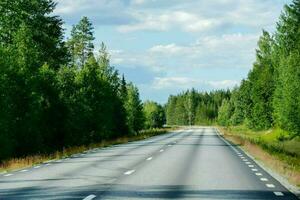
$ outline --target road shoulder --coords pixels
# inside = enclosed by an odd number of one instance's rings
[[[216,129],[218,130],[219,134],[232,144],[240,146],[238,148],[245,152],[245,154],[255,161],[257,164],[272,176],[285,187],[293,193],[299,198],[300,198],[300,187],[298,187],[290,183],[287,178],[275,169],[272,166],[265,162],[263,158],[267,155],[268,159],[272,159],[276,160],[277,163],[279,161],[267,152],[262,149],[262,148],[255,144],[251,144],[243,145],[242,146],[238,139],[233,137],[235,136],[224,134],[224,132],[217,127]],[[249,148],[249,145],[251,145],[251,148]],[[264,157],[260,155],[264,154]],[[252,149],[256,149],[255,151]]]

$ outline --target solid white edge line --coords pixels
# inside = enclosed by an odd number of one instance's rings
[[[84,200],[91,200],[95,198],[97,196],[92,194],[88,196],[83,199]]]

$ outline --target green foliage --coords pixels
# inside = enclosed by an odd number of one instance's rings
[[[166,106],[166,117],[168,125],[197,125],[210,124],[214,122],[217,118],[218,114],[218,110],[221,105],[223,100],[230,97],[230,91],[217,91],[209,93],[202,93],[198,92],[193,89],[193,90],[185,92],[176,96],[170,96],[168,102]]]
[[[94,47],[93,40],[95,39],[93,35],[93,28],[92,24],[87,17],[83,17],[77,25],[74,25],[71,31],[71,37],[67,43],[68,48],[71,55],[71,64],[75,66],[76,65],[80,67],[83,67],[88,59],[93,53]]]
[[[139,93],[137,87],[135,87],[132,83],[128,83],[130,84],[127,84],[127,96],[125,104],[125,107],[127,115],[127,125],[131,133],[136,133],[144,127],[145,117],[143,111],[143,106],[141,101],[139,97]]]
[[[300,0],[294,0],[290,5],[286,5],[278,23],[276,33],[272,36],[264,30],[258,43],[258,47],[256,55],[256,61],[246,80],[242,81],[241,86],[233,91],[230,101],[230,104],[226,103],[220,111],[221,119],[218,121],[223,125],[238,125],[244,123],[250,128],[256,130],[265,130],[273,126],[278,126],[285,131],[284,135],[279,138],[285,138],[296,137],[300,135],[300,72],[299,64],[300,60]],[[228,105],[233,105],[233,111],[228,109]],[[227,120],[230,115],[231,121]]]
[[[218,118],[218,123],[223,126],[228,126],[230,124],[230,120],[232,112],[232,106],[230,105],[230,101],[226,99],[224,99],[220,108],[219,107]]]
[[[165,113],[163,107],[155,102],[150,101],[146,101],[143,105],[143,109],[145,117],[145,128],[149,129],[150,128],[162,128],[165,122]]]
[[[121,80],[117,71],[110,64],[106,47],[102,43],[98,57],[93,55],[93,44],[92,25],[86,17],[73,29],[71,42],[76,51],[67,52],[63,40],[61,21],[58,17],[51,15],[55,5],[52,0],[34,0],[10,1],[2,0],[0,4],[0,119],[0,161],[12,157],[19,157],[37,153],[50,153],[63,148],[78,145],[85,145],[124,136],[132,132],[138,133],[143,127],[143,111],[137,88],[131,84],[126,84],[125,77]],[[77,60],[72,65],[67,66],[68,54]]]

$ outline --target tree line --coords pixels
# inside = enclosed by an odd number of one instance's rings
[[[211,124],[216,122],[218,115],[219,108],[221,105],[224,99],[229,99],[231,93],[228,89],[227,91],[223,90],[219,90],[207,93],[208,92],[199,92],[194,89],[183,92],[178,95],[171,95],[169,98],[165,108],[166,112],[166,120],[168,125],[206,125]]]
[[[276,30],[272,35],[264,30],[258,42],[258,46],[256,52],[256,60],[246,79],[242,81],[239,87],[234,89],[230,99],[225,99],[219,111],[218,121],[222,125],[237,125],[244,124],[251,129],[258,130],[268,129],[272,127],[278,127],[288,132],[290,137],[300,136],[300,0],[295,0],[289,5],[285,5],[284,9],[277,23]]]
[[[0,148],[0,161],[12,157],[19,157],[39,153],[49,153],[66,147],[96,143],[106,139],[111,139],[132,134],[137,134],[141,129],[160,127],[164,124],[164,113],[161,106],[152,102],[146,102],[144,106],[140,99],[138,88],[132,83],[126,81],[110,63],[110,58],[106,46],[102,43],[99,52],[95,53],[93,26],[88,17],[83,17],[78,24],[74,25],[71,31],[70,38],[64,40],[63,20],[58,16],[52,15],[57,3],[51,0],[25,0],[19,1],[1,0],[0,5]]]

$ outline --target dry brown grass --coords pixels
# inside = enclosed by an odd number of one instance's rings
[[[224,137],[233,143],[239,145],[248,152],[254,157],[265,164],[268,167],[287,179],[290,183],[299,187],[300,185],[300,172],[299,168],[293,165],[286,162],[286,159],[293,159],[292,157],[290,158],[285,155],[277,154],[271,154],[265,150],[260,146],[256,144],[254,144],[244,138],[241,138],[240,136],[230,133],[227,129],[221,128],[220,128],[222,133],[224,133]]]
[[[14,158],[7,160],[4,161],[0,163],[0,173],[2,172],[13,171],[15,170],[29,167],[46,162],[46,161],[60,159],[67,157],[74,154],[81,153],[88,150],[96,148],[101,148],[117,144],[123,144],[132,141],[136,141],[141,140],[157,135],[163,134],[165,133],[176,129],[176,126],[175,128],[171,128],[157,129],[142,131],[140,134],[131,136],[121,137],[118,138],[113,140],[103,140],[101,143],[93,144],[87,146],[81,145],[83,146],[77,146],[63,149],[62,151],[57,151],[51,154],[45,155],[37,155],[29,156],[22,158]]]

